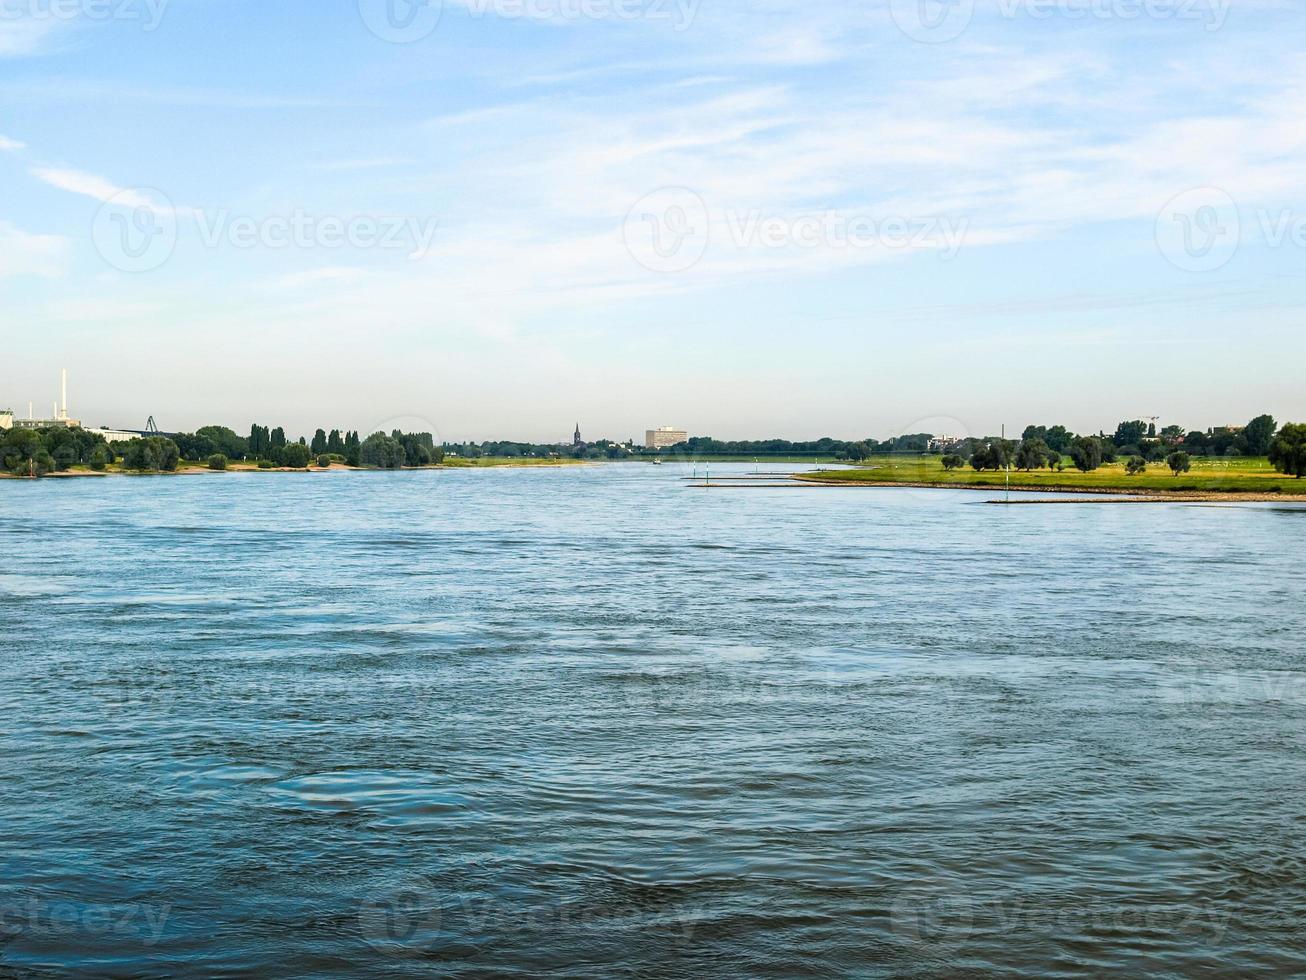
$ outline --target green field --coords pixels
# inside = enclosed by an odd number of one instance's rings
[[[819,464],[824,465],[841,463],[833,455],[767,454],[744,455],[694,454],[669,450],[658,453],[649,450],[638,456],[633,456],[623,461],[630,462],[651,462],[655,458],[661,458],[664,463],[673,462],[690,464],[709,462],[751,464],[755,462],[768,463]]]
[[[451,457],[446,455],[440,466],[447,468],[466,468],[516,466],[558,466],[579,465],[587,461],[564,457],[550,458],[528,457]]]
[[[1084,491],[1158,493],[1171,492],[1244,493],[1274,493],[1306,495],[1306,482],[1276,472],[1265,458],[1227,458],[1207,459],[1194,456],[1190,472],[1174,477],[1164,463],[1149,464],[1146,473],[1133,476],[1126,475],[1123,462],[1102,465],[1098,470],[1083,474],[1069,466],[1060,472],[1044,469],[1028,472],[1012,470],[1009,477],[1012,488]],[[803,475],[801,479],[834,484],[849,483],[920,484],[1003,488],[1007,480],[1003,471],[977,472],[968,465],[953,471],[943,469],[940,456],[896,456],[877,458],[858,468]]]

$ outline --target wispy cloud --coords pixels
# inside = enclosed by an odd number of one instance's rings
[[[52,18],[37,19],[29,18],[13,18],[0,16],[0,58],[13,58],[33,55],[43,50],[56,32],[60,22]]]
[[[0,279],[8,277],[28,277],[55,278],[66,273],[70,251],[70,241],[62,236],[29,234],[7,221],[0,220]]]
[[[0,151],[9,152],[15,152],[20,151],[26,148],[26,144],[18,140],[12,139],[0,134]]]
[[[159,204],[139,190],[120,187],[104,178],[72,169],[32,168],[31,174],[45,183],[68,192],[89,197],[104,203],[112,202],[125,207],[141,207],[158,208]]]

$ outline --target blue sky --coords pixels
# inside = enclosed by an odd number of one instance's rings
[[[1092,431],[1136,414],[1201,428],[1271,412],[1281,419],[1306,419],[1300,372],[1305,259],[1306,13],[1273,0],[716,0],[457,0],[406,10],[407,0],[0,0],[0,404],[49,406],[60,366],[69,368],[73,413],[90,422],[187,428],[210,422],[368,428],[423,424],[447,439],[565,439],[578,419],[587,436],[627,437],[664,423],[722,437],[880,437],[924,429],[976,435],[1035,422]]]

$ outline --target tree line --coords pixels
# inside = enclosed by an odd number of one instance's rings
[[[945,469],[953,470],[968,463],[977,471],[1011,468],[1020,470],[1064,469],[1065,459],[1082,472],[1091,472],[1104,464],[1123,460],[1127,474],[1145,473],[1148,462],[1164,462],[1175,475],[1190,470],[1192,456],[1266,456],[1279,472],[1299,478],[1306,472],[1306,424],[1286,424],[1280,428],[1271,415],[1259,415],[1245,426],[1186,432],[1179,426],[1167,426],[1158,432],[1154,423],[1138,420],[1121,422],[1113,435],[1077,435],[1063,426],[1027,426],[1018,442],[994,437],[956,441],[941,460]]]
[[[482,456],[563,456],[587,459],[618,459],[654,451],[603,440],[578,446],[501,442],[435,444],[431,433],[377,432],[362,440],[358,431],[317,429],[311,438],[290,439],[282,428],[253,424],[247,437],[223,426],[203,426],[191,433],[144,437],[110,445],[103,438],[78,428],[12,429],[0,433],[0,467],[14,475],[41,476],[82,464],[100,472],[121,459],[122,468],[139,471],[174,471],[182,461],[206,463],[214,468],[225,468],[227,461],[253,461],[263,468],[325,466],[334,462],[357,467],[393,468],[438,465],[447,452],[471,458]],[[1064,426],[1027,426],[1019,442],[993,437],[960,439],[948,445],[942,464],[950,470],[968,464],[977,470],[1064,468],[1066,461],[1084,473],[1123,458],[1128,472],[1143,472],[1148,463],[1165,462],[1176,474],[1188,470],[1193,456],[1265,456],[1281,472],[1300,478],[1306,471],[1306,424],[1277,425],[1273,417],[1261,414],[1242,427],[1222,427],[1201,432],[1172,425],[1157,431],[1155,424],[1140,420],[1121,421],[1113,434],[1077,435]],[[913,433],[886,440],[839,441],[828,437],[804,443],[785,440],[724,441],[697,436],[667,451],[698,455],[817,455],[859,461],[880,453],[928,453],[936,438],[930,433]]]
[[[247,438],[224,426],[204,426],[191,433],[150,436],[110,444],[102,437],[79,428],[7,429],[0,440],[0,467],[14,475],[38,477],[82,465],[100,472],[119,461],[123,469],[141,472],[174,472],[182,461],[204,463],[214,469],[225,469],[229,461],[253,461],[262,468],[286,467],[306,469],[312,462],[323,468],[337,462],[348,466],[391,469],[437,465],[443,460],[443,450],[434,444],[432,433],[376,432],[361,440],[359,432],[317,429],[312,438],[289,439],[281,427],[271,428],[254,424]]]

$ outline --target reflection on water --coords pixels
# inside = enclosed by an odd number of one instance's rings
[[[1282,507],[971,507],[965,491],[686,490],[677,466],[631,465],[551,470],[240,476],[0,484],[0,616],[6,636],[0,678],[5,805],[0,810],[0,974],[393,976],[557,973],[569,976],[1287,974],[1306,970],[1303,879],[1306,575]]]

